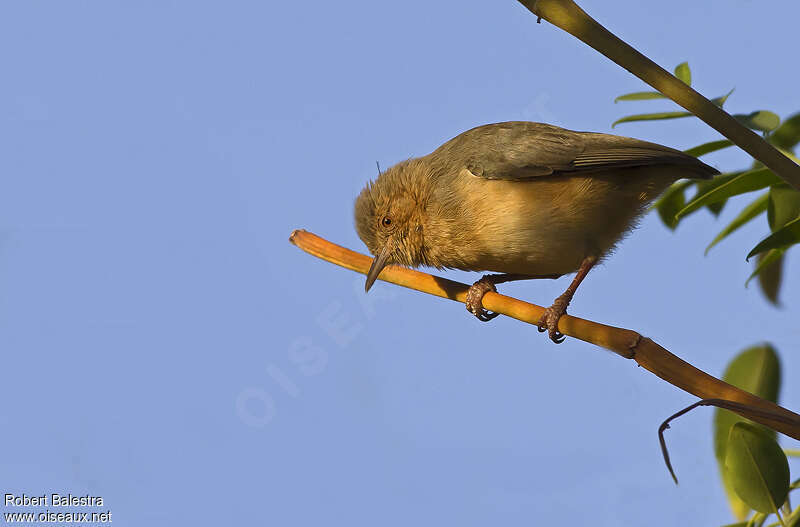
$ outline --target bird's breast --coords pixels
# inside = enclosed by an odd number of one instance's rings
[[[538,275],[563,274],[575,271],[587,255],[602,258],[633,225],[648,203],[668,184],[667,180],[656,189],[641,178],[621,177],[607,174],[602,176],[562,176],[531,178],[525,181],[490,180],[476,177],[465,171],[453,183],[450,203],[444,205],[445,213],[455,215],[444,247],[449,245],[450,261],[440,262],[445,266],[469,270]]]

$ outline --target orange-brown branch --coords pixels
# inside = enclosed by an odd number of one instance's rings
[[[800,441],[800,416],[775,404],[726,383],[698,369],[674,355],[650,339],[642,336],[637,332],[598,323],[565,314],[559,321],[558,329],[561,333],[606,348],[626,358],[635,360],[639,365],[675,386],[702,399],[722,399],[744,404],[760,411],[749,412],[746,407],[737,413]],[[426,293],[464,303],[469,285],[403,267],[387,266],[380,274],[379,279]],[[291,242],[309,254],[359,273],[366,274],[372,262],[370,257],[332,243],[312,233],[302,230],[295,230],[290,237]],[[482,299],[485,308],[530,324],[536,325],[545,308],[497,293],[489,292]]]

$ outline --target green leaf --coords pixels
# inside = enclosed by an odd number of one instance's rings
[[[736,218],[715,237],[705,250],[706,255],[711,248],[729,235],[737,230],[742,226],[761,214],[766,211],[769,199],[769,194],[765,193],[743,209]]]
[[[664,99],[668,98],[659,92],[648,91],[646,92],[635,92],[619,96],[613,100],[615,103],[619,101],[646,100],[657,99]]]
[[[732,116],[744,125],[752,129],[767,132],[774,130],[780,125],[780,117],[773,112],[765,110],[757,111],[748,114],[736,114]]]
[[[754,270],[745,282],[745,287],[748,287],[751,280],[762,273],[765,269],[782,256],[785,251],[781,250],[771,250],[766,253],[758,254],[757,263]]]
[[[677,65],[674,71],[675,76],[680,80],[686,84],[691,86],[691,72],[687,61]]]
[[[689,112],[678,111],[676,112],[662,112],[632,115],[619,119],[612,124],[612,128],[621,123],[626,122],[643,121],[662,120],[689,117],[693,116],[693,114]]]
[[[718,185],[712,180],[703,180],[697,182],[697,191],[694,197],[696,197],[707,192],[711,189],[716,187]],[[728,199],[714,202],[707,205],[708,210],[715,216],[718,216],[724,207]]]
[[[775,231],[755,246],[745,258],[748,259],[757,254],[773,249],[786,249],[795,244],[800,243],[800,216]]]
[[[732,385],[765,399],[776,403],[781,381],[781,368],[777,353],[772,346],[765,344],[748,348],[737,355],[728,365],[723,375],[723,380]],[[749,421],[727,410],[717,409],[714,416],[714,443],[715,453],[730,504],[735,516],[739,519],[745,518],[749,508],[734,492],[731,485],[726,476],[724,465],[730,431],[735,423]]]
[[[675,183],[666,190],[654,205],[662,221],[669,229],[673,230],[678,226],[678,221],[675,217],[676,212],[683,208],[685,204],[685,199],[684,190],[694,183],[689,180],[683,180]]]
[[[800,141],[800,113],[796,113],[785,120],[769,137],[769,142],[778,147],[787,150],[793,149]]]
[[[769,302],[776,306],[779,305],[778,299],[783,273],[784,251],[773,250],[766,253],[762,253],[758,255],[756,268],[748,281],[755,275],[758,275],[759,285],[763,293]]]
[[[800,216],[800,192],[786,185],[776,186],[771,188],[769,194],[768,219],[771,230],[775,230],[785,225],[792,220]]]
[[[730,140],[724,139],[726,140],[719,140],[706,143],[697,146],[684,151],[687,154],[691,156],[697,157],[732,146],[733,144]]]
[[[741,422],[735,424],[731,429],[726,454],[725,463],[726,471],[733,487],[739,497],[753,509],[764,513],[777,512],[786,500],[789,487],[789,472],[788,461],[776,441],[761,428],[749,423]]]
[[[728,93],[722,96],[712,99],[711,100],[712,103],[720,107],[722,107],[731,94],[733,93],[735,89],[731,89]]]
[[[783,261],[783,254],[787,248],[798,242],[798,233],[800,229],[800,225],[795,225],[796,220],[800,219],[800,193],[786,185],[779,185],[771,188],[769,193],[768,214],[768,222],[773,233],[757,245],[748,256],[748,260],[754,254],[762,254],[767,250],[771,251],[766,255],[760,258],[755,269],[748,279],[745,285],[755,276],[759,276],[759,282],[766,296],[772,303],[777,305],[777,297],[782,279]]]
[[[763,188],[782,182],[780,178],[766,168],[761,168],[742,173],[724,174],[713,179],[704,193],[696,196],[677,214],[678,219],[705,206],[725,200],[731,197]]]
[[[694,195],[689,201],[690,203],[704,194],[724,184],[739,175],[742,172],[737,172],[735,173],[729,173],[718,175],[710,180],[696,181],[697,190]],[[691,211],[687,211],[684,215],[684,217],[703,207],[701,206]],[[677,219],[680,220],[684,218],[682,217]]]
[[[714,203],[707,205],[707,209],[715,216],[717,216],[720,214],[724,207],[727,202],[727,199],[726,201],[722,201]]]

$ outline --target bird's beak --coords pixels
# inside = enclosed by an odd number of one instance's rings
[[[391,240],[387,240],[380,253],[376,255],[367,274],[365,286],[365,291],[368,292],[376,280],[381,271],[387,264],[387,260],[391,252],[390,248],[391,244]]]

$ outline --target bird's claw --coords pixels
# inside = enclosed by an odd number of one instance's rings
[[[558,322],[562,315],[566,314],[566,306],[562,306],[557,300],[551,307],[547,308],[542,316],[538,321],[537,328],[539,332],[548,332],[550,338],[554,343],[559,344],[565,340],[565,335],[558,331]]]
[[[497,292],[496,288],[492,282],[485,277],[472,285],[467,292],[465,303],[466,309],[478,318],[481,322],[487,322],[497,317],[500,313],[490,312],[485,309],[482,304],[482,298],[488,291]]]
[[[490,321],[499,315],[501,313],[494,312],[490,312],[481,307],[479,313],[474,313],[477,318],[482,322],[486,322]]]

